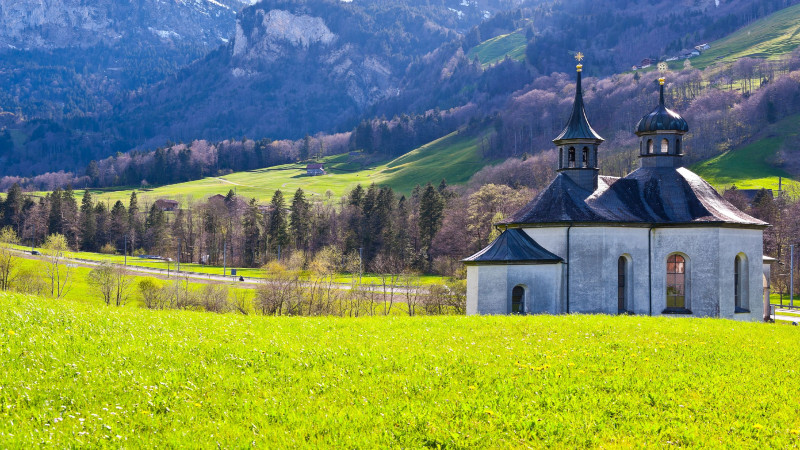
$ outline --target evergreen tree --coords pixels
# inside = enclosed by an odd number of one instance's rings
[[[125,251],[125,238],[128,234],[128,218],[127,211],[123,203],[118,200],[112,208],[110,222],[110,233],[116,247],[119,251]]]
[[[50,210],[49,211],[47,234],[49,235],[54,234],[63,234],[62,198],[62,191],[60,188],[56,188],[48,197]]]
[[[80,238],[79,223],[79,211],[72,186],[69,184],[62,194],[62,232],[71,248],[78,248]]]
[[[94,213],[96,224],[96,230],[94,246],[95,250],[100,250],[109,240],[110,229],[109,228],[109,214],[106,205],[101,201],[96,204]]]
[[[18,183],[14,183],[7,192],[5,201],[3,204],[3,225],[13,227],[19,236],[23,217],[22,216],[23,207],[24,203],[22,194],[22,190]]]
[[[83,196],[80,209],[80,249],[84,251],[95,251],[96,249],[95,245],[96,225],[94,210],[94,207],[91,194],[89,190],[86,190]]]
[[[307,250],[307,246],[310,232],[310,204],[306,199],[302,189],[298,188],[293,197],[290,216],[290,226],[295,247],[302,250]]]
[[[160,253],[164,250],[167,243],[167,221],[164,213],[154,202],[149,211],[145,223],[145,234],[144,245],[148,250]]]
[[[245,266],[250,267],[256,266],[259,261],[261,235],[261,231],[259,227],[260,217],[260,213],[256,199],[252,198],[249,202],[243,218],[244,250],[243,258]]]
[[[269,226],[267,233],[269,248],[270,252],[274,254],[278,254],[279,248],[284,249],[289,242],[289,236],[287,228],[287,220],[285,208],[285,203],[283,193],[277,189],[271,200],[271,208]]]
[[[131,193],[129,202],[128,211],[129,250],[132,255],[136,245],[141,245],[140,241],[144,233],[142,225],[136,192],[135,191]]]
[[[431,269],[432,259],[430,249],[433,239],[440,228],[443,220],[444,202],[442,197],[432,185],[428,183],[425,188],[420,199],[419,214],[419,225],[420,241],[422,249],[425,252],[428,263],[428,269]]]

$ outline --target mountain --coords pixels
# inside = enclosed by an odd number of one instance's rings
[[[237,20],[234,36],[230,42],[183,70],[177,76],[125,101],[118,112],[121,134],[133,140],[160,144],[167,139],[182,140],[248,135],[284,138],[353,126],[365,108],[381,100],[398,94],[399,83],[410,63],[458,36],[456,31],[429,17],[430,11],[414,5],[391,2],[365,2],[266,0],[242,11]]]
[[[74,0],[0,0],[0,109],[30,117],[58,119],[77,116],[95,116],[109,112],[121,93],[137,89],[163,78],[229,40],[233,32],[237,12],[254,0]]]

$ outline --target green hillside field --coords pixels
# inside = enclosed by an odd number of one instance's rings
[[[697,68],[704,68],[716,62],[730,63],[743,57],[766,58],[775,58],[791,52],[800,45],[800,4],[781,10],[755,22],[717,41],[710,43],[711,48],[705,51],[701,55],[690,60],[692,65]],[[676,61],[673,66],[683,65],[683,61]]]
[[[482,158],[478,145],[478,139],[474,134],[454,132],[386,163],[363,167],[357,162],[361,157],[345,154],[327,157],[322,160],[328,174],[314,177],[306,175],[305,164],[289,164],[243,172],[239,172],[220,177],[210,177],[199,180],[136,191],[141,199],[173,198],[177,199],[190,197],[200,199],[217,194],[225,195],[232,188],[239,195],[267,202],[278,189],[293,193],[298,187],[315,196],[325,196],[328,190],[336,199],[359,184],[366,186],[372,183],[388,186],[403,194],[409,194],[417,184],[423,185],[429,182],[437,184],[444,178],[451,184],[463,183],[488,163]],[[97,198],[110,201],[127,200],[133,190],[93,190]],[[76,191],[76,195],[82,195],[82,191]]]
[[[577,316],[298,318],[112,308],[1,293],[0,304],[0,439],[8,448],[53,447],[243,447],[450,448],[690,446],[699,447],[791,447],[800,444],[800,385],[796,381],[800,357],[793,347],[798,335],[797,327],[707,319],[672,319],[629,316]]]
[[[525,59],[525,50],[527,45],[527,41],[523,30],[518,30],[511,33],[498,36],[487,40],[476,46],[469,51],[467,56],[471,60],[477,56],[478,59],[484,68],[500,62],[507,56],[512,59],[521,61]]]
[[[705,179],[716,188],[721,191],[734,186],[741,189],[758,189],[763,188],[777,190],[779,183],[779,177],[782,177],[782,186],[796,195],[800,192],[800,183],[794,180],[791,174],[780,168],[770,165],[769,161],[781,147],[786,139],[796,135],[800,129],[800,116],[790,116],[764,132],[762,137],[752,143],[725,153],[691,167],[692,170]]]

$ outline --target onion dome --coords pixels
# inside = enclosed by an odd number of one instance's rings
[[[575,99],[570,117],[565,128],[552,142],[558,144],[563,141],[582,139],[591,140],[602,142],[603,138],[598,135],[590,125],[586,116],[582,92],[582,84],[581,80],[582,66],[580,63],[577,67],[577,78]]]
[[[664,78],[659,78],[660,88],[660,100],[658,106],[651,112],[643,117],[638,123],[636,127],[636,134],[657,132],[662,131],[667,131],[688,132],[689,128],[687,122],[675,111],[666,108],[664,97]]]

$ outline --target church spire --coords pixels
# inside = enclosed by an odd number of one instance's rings
[[[576,56],[580,63],[576,66],[577,72],[577,76],[575,97],[571,114],[566,126],[562,132],[553,140],[556,145],[560,145],[559,141],[575,139],[592,139],[602,142],[603,138],[598,135],[590,125],[586,115],[582,91],[582,69],[583,65],[579,61],[583,59],[583,54],[579,52]]]
[[[592,128],[586,116],[582,90],[582,64],[583,54],[579,52],[575,57],[578,61],[577,70],[576,92],[571,114],[564,129],[553,141],[559,149],[559,171],[564,173],[583,189],[592,192],[597,189],[599,172],[598,163],[598,146],[603,142],[603,138],[598,135]]]

